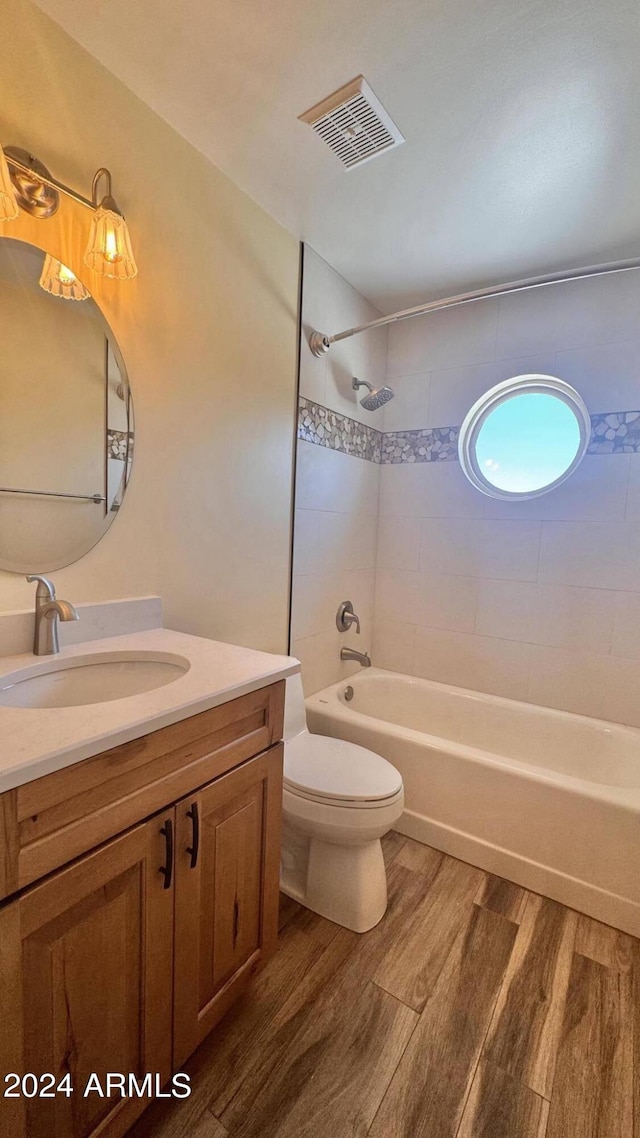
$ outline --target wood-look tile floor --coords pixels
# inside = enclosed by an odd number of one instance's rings
[[[383,922],[362,937],[343,929],[282,898],[280,949],[243,998],[186,1065],[194,1090],[189,1100],[155,1103],[130,1133],[134,1138],[461,1138],[640,1138],[640,941],[393,832],[383,841],[388,868],[389,906]]]

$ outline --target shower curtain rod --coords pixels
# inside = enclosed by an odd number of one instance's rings
[[[470,303],[483,299],[488,299],[536,288],[597,276],[640,269],[640,259],[630,259],[590,267],[540,276],[460,294],[400,311],[359,326],[348,329],[332,336],[313,330],[308,341],[312,355],[319,357],[328,351],[332,344],[369,330],[403,320]]]

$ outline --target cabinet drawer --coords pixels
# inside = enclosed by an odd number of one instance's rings
[[[0,897],[7,896],[273,745],[282,738],[285,684],[281,681],[44,777],[0,795]]]

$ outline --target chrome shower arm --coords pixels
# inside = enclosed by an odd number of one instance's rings
[[[460,306],[484,299],[490,299],[531,289],[604,275],[640,269],[640,259],[631,259],[579,269],[559,272],[477,290],[426,303],[391,314],[362,325],[351,328],[331,336],[314,330],[309,337],[309,347],[314,356],[319,357],[328,351],[332,344],[369,330],[382,327],[392,323],[446,309]]]

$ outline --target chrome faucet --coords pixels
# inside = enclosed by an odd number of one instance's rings
[[[75,607],[69,602],[56,599],[55,588],[52,582],[46,577],[39,575],[31,575],[26,578],[28,582],[38,582],[36,593],[34,642],[34,654],[38,656],[44,655],[55,654],[59,653],[58,618],[64,622],[80,619]]]
[[[356,661],[360,663],[362,667],[370,667],[372,662],[367,652],[361,653],[356,650],[345,647],[342,647],[340,653],[340,659],[343,661]]]

